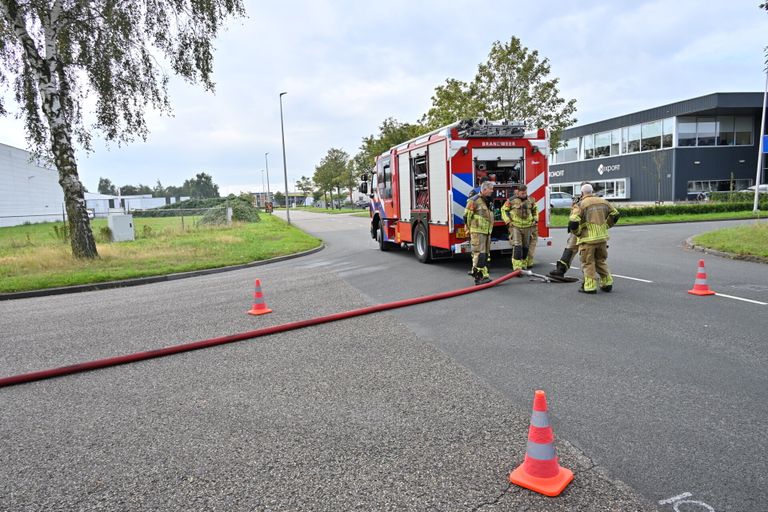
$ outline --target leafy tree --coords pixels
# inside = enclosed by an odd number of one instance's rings
[[[156,186],[152,189],[152,193],[153,197],[165,197],[166,193],[166,190],[162,185],[159,179],[158,179],[156,183]]]
[[[276,205],[280,205],[285,206],[284,202],[285,198],[285,196],[282,192],[278,191],[277,191],[273,194]]]
[[[436,88],[432,107],[424,117],[423,122],[432,129],[462,118],[485,117],[491,119],[523,120],[529,127],[543,127],[550,130],[552,148],[558,148],[561,130],[575,123],[575,99],[566,100],[560,97],[558,88],[559,78],[549,78],[551,68],[547,57],[541,61],[537,50],[529,51],[518,38],[513,36],[508,43],[494,42],[486,62],[479,65],[477,74],[470,84],[451,79],[446,80],[446,85]]]
[[[127,185],[120,187],[120,195],[141,195],[152,194],[152,189],[146,185],[140,184],[137,186],[131,185]]]
[[[427,113],[421,119],[422,124],[434,129],[451,124],[459,120],[482,117],[484,109],[473,87],[466,83],[455,79],[449,78],[444,86],[438,86],[435,90],[435,95],[431,98],[432,106]]]
[[[364,137],[360,149],[360,153],[355,157],[357,170],[362,167],[368,170],[374,166],[376,157],[383,153],[394,146],[423,134],[429,131],[429,127],[419,124],[402,123],[393,118],[386,118],[379,128],[379,134],[375,136]]]
[[[104,178],[100,177],[97,188],[98,193],[102,194],[111,195],[117,195],[117,190],[115,185],[108,178]]]
[[[347,196],[350,203],[353,199],[353,193],[359,182],[360,176],[357,172],[357,169],[353,159],[348,161],[344,169],[338,179],[339,184],[348,192]]]
[[[313,178],[316,185],[324,192],[330,192],[332,197],[333,190],[337,189],[337,195],[340,195],[340,190],[343,184],[343,176],[347,168],[349,160],[349,154],[342,150],[337,148],[330,148],[325,156],[321,159],[320,163],[316,168]]]
[[[148,132],[144,111],[148,105],[165,114],[170,112],[167,86],[169,78],[160,59],[165,57],[174,73],[193,83],[202,82],[206,90],[213,90],[212,72],[213,54],[212,41],[227,18],[245,15],[242,0],[3,0],[0,4],[0,87],[12,83],[25,123],[26,137],[34,153],[52,160],[57,169],[64,194],[73,256],[90,260],[98,256],[77,168],[74,145],[78,143],[86,150],[91,150],[92,130],[101,131],[107,141],[130,142],[137,136],[145,139]],[[86,98],[94,104],[93,126],[85,126],[83,113]],[[6,113],[3,97],[4,89],[0,94],[0,114]]]
[[[193,198],[212,198],[219,197],[219,192],[218,185],[214,184],[211,176],[204,172],[197,174],[194,179],[186,180],[182,186],[182,189],[186,195],[188,195]]]
[[[164,194],[168,197],[179,197],[187,195],[181,187],[173,186],[169,186],[165,188]]]
[[[303,194],[305,198],[309,196],[313,192],[315,187],[310,178],[302,176],[300,180],[296,182],[296,186]]]

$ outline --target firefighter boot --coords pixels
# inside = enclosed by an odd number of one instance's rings
[[[574,255],[574,251],[570,249],[565,249],[562,254],[561,259],[556,262],[556,269],[551,271],[550,274],[554,277],[563,277],[570,267],[570,265]]]
[[[610,274],[606,277],[601,277],[601,281],[600,290],[606,292],[610,292],[612,291],[613,279],[611,275]]]
[[[591,278],[585,275],[584,280],[578,291],[582,293],[591,294],[597,294],[597,281],[593,278]]]
[[[491,282],[491,281],[487,267],[478,268],[478,273],[475,278],[475,285],[479,285]]]

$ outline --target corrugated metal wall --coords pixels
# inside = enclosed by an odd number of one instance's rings
[[[30,162],[30,154],[26,151],[6,145],[0,143],[0,227],[18,225],[28,222],[35,223],[56,220],[62,220],[62,212],[64,200],[63,192],[58,182],[58,173],[53,170],[47,169]]]

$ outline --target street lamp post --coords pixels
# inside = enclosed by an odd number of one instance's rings
[[[269,202],[270,192],[269,177],[268,156],[269,152],[266,152],[265,155],[266,170],[267,186],[267,199]]]
[[[262,178],[262,197],[264,197],[264,169],[261,170]],[[265,199],[263,205],[267,204],[266,203],[266,200]]]
[[[285,191],[285,201],[287,221],[290,226],[290,216],[288,196],[288,184],[287,173],[286,154],[285,149],[284,126],[283,116],[282,99],[283,95],[287,94],[287,92],[282,92],[279,94],[280,106],[281,128],[282,144],[284,167]]]

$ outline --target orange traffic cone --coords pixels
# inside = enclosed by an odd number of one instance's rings
[[[535,393],[532,416],[529,430],[527,447],[524,462],[509,474],[509,482],[548,496],[558,496],[573,479],[573,472],[559,465],[554,444],[554,435],[549,422],[545,392],[538,389]]]
[[[254,301],[251,309],[246,313],[253,315],[260,315],[272,312],[272,310],[267,307],[262,295],[260,280],[256,278],[255,284]]]
[[[709,289],[707,282],[707,275],[705,271],[704,264],[704,260],[700,258],[698,265],[698,269],[696,277],[695,283],[692,289],[687,292],[690,294],[702,296],[709,295],[713,295],[716,293]]]

